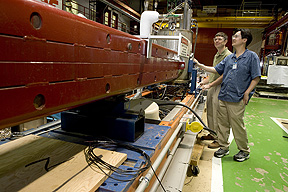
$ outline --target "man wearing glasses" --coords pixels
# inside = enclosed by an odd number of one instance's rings
[[[228,56],[222,61],[214,67],[209,67],[202,64],[195,60],[197,66],[207,71],[223,75],[223,80],[219,95],[218,124],[219,128],[218,137],[218,141],[221,146],[219,150],[214,153],[214,156],[220,158],[229,154],[229,144],[228,140],[231,126],[233,134],[239,151],[234,157],[234,160],[241,162],[250,158],[250,149],[248,145],[248,141],[247,132],[245,127],[243,117],[244,119],[245,106],[248,104],[249,100],[255,91],[254,89],[258,83],[261,75],[260,62],[257,54],[247,49],[247,46],[252,42],[252,35],[249,29],[237,29],[232,37],[232,45],[236,51],[232,54]]]
[[[208,77],[201,82],[200,83],[202,90],[209,89],[207,95],[207,117],[208,127],[213,130],[218,134],[217,112],[218,110],[219,104],[218,97],[220,89],[220,85],[222,81],[222,77],[220,77],[220,75],[216,73],[211,73]],[[225,33],[221,32],[218,32],[213,39],[215,48],[219,51],[215,54],[213,61],[213,65],[214,67],[227,56],[231,54],[231,53],[226,46],[226,45],[228,41],[228,37]],[[219,148],[220,146],[216,138],[210,134],[209,135],[200,137],[203,140],[215,140],[207,146],[210,148]]]

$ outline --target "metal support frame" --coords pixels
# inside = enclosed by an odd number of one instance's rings
[[[179,34],[178,36],[170,36],[156,35],[152,35],[148,37],[147,42],[148,40],[147,53],[147,58],[151,58],[152,52],[152,40],[178,40],[178,56],[181,56],[179,55],[186,57],[190,57],[186,55],[187,56],[181,55],[181,48],[182,38],[184,38],[187,42],[188,40],[188,39],[180,33]]]

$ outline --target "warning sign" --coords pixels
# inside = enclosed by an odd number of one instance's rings
[[[210,13],[217,13],[217,6],[203,6],[203,12]]]

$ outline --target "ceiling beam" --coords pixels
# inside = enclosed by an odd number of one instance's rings
[[[193,19],[196,19],[198,23],[198,27],[203,28],[266,28],[270,24],[273,19],[272,15],[271,17],[267,16],[268,17],[193,17]]]

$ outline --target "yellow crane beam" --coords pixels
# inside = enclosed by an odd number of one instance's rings
[[[267,17],[193,17],[193,19],[196,19],[198,23],[198,27],[201,28],[265,28],[270,24],[274,17],[270,16],[265,16]]]

